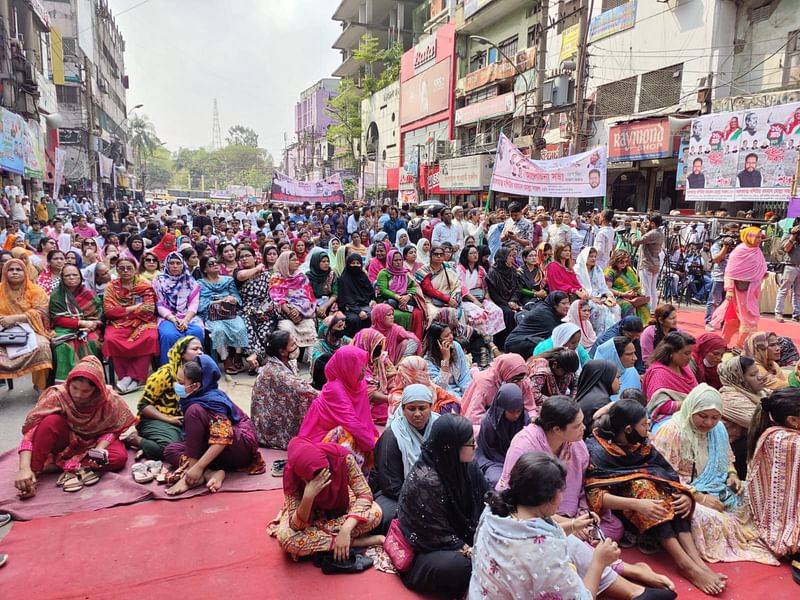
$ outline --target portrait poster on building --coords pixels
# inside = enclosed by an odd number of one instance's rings
[[[706,115],[692,120],[688,143],[685,196],[688,201],[720,201],[771,202],[788,200],[797,164],[800,141],[800,102],[769,107]]]
[[[271,192],[272,200],[280,202],[299,203],[307,202],[312,203],[339,203],[344,202],[344,194],[340,175],[336,174],[321,180],[301,181],[291,178],[279,171],[274,171]]]
[[[605,196],[607,169],[607,148],[597,147],[582,153],[551,160],[530,160],[505,136],[501,134],[498,144],[490,188],[494,191],[523,195],[553,197],[573,197],[584,198]]]

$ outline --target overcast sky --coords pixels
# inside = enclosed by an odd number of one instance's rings
[[[324,77],[329,77],[340,61],[339,52],[330,48],[340,31],[339,23],[330,20],[339,0],[143,0],[110,0],[110,5],[126,43],[125,63],[130,82],[127,98],[128,107],[144,104],[137,112],[148,116],[168,148],[210,146],[212,134],[213,99],[218,101],[223,144],[228,128],[237,124],[252,127],[259,135],[259,145],[268,149],[279,163],[283,145],[283,132],[292,135],[294,105],[301,91]]]

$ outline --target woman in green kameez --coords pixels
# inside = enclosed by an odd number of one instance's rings
[[[643,294],[642,287],[635,271],[630,265],[630,254],[624,250],[616,250],[613,254],[608,266],[604,273],[607,285],[613,294],[620,308],[622,318],[633,315],[638,316],[646,326],[650,320],[649,300]]]

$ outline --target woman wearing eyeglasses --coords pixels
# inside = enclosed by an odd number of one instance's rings
[[[157,276],[162,274],[160,262],[156,255],[149,251],[148,251],[143,254],[140,269],[140,275],[147,281],[152,283]]]

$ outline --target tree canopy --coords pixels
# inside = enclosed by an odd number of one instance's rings
[[[251,128],[240,125],[236,125],[229,128],[226,143],[231,146],[246,146],[256,148],[258,147],[258,134]]]

